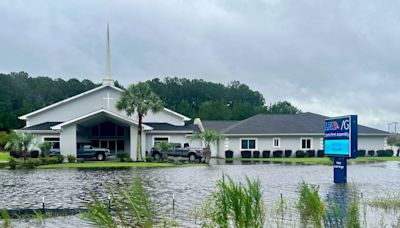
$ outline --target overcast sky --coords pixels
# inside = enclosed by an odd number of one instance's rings
[[[360,123],[387,130],[387,122],[400,121],[400,87],[400,1],[332,0],[301,1],[297,0],[220,0],[184,0],[102,1],[98,0],[86,1],[59,0],[55,1],[31,1],[1,0],[0,5],[0,73],[26,71],[32,76],[49,76],[55,78],[87,78],[100,83],[105,74],[105,41],[106,23],[110,23],[113,77],[125,85],[143,80],[166,76],[175,77],[199,78],[225,84],[233,80],[238,80],[261,92],[268,103],[286,99],[302,110],[333,116],[348,114],[358,114]]]

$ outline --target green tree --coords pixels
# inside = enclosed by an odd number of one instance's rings
[[[222,134],[219,132],[212,130],[208,129],[204,129],[204,131],[194,133],[192,137],[192,140],[196,139],[200,139],[201,140],[205,143],[204,156],[204,162],[208,164],[210,160],[211,156],[211,153],[210,144],[217,141],[218,140],[222,137]]]
[[[159,112],[163,109],[163,105],[161,100],[152,90],[148,84],[140,81],[137,85],[133,84],[123,91],[120,98],[115,105],[118,110],[125,110],[130,117],[133,113],[137,113],[138,119],[138,127],[137,150],[137,160],[141,161],[143,160],[142,151],[142,133],[143,117],[150,111],[155,113]]]
[[[301,112],[300,110],[287,101],[282,101],[270,105],[268,106],[267,107],[266,113],[273,114],[296,114]]]
[[[34,146],[34,137],[32,134],[26,133],[20,133],[12,132],[10,136],[10,139],[8,143],[6,144],[5,149],[9,149],[19,151],[21,152],[23,157],[24,157],[24,160],[26,160],[28,151]]]

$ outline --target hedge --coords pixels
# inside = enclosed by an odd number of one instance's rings
[[[358,157],[365,157],[366,155],[366,150],[358,150]]]
[[[296,151],[296,157],[298,158],[302,158],[306,156],[306,154],[303,150],[300,150]]]
[[[374,156],[375,155],[375,151],[373,150],[369,150],[368,153],[369,156]]]
[[[308,150],[306,151],[307,157],[315,157],[315,150]]]
[[[387,150],[377,150],[377,156],[380,157],[389,157],[393,156],[393,150],[389,149]]]
[[[285,150],[284,153],[285,153],[285,157],[291,157],[292,155],[292,150]]]
[[[243,151],[241,151],[241,157],[244,158],[251,158],[251,151],[247,150]]]
[[[226,150],[225,153],[225,158],[233,158],[233,151],[231,150]]]
[[[325,155],[324,154],[324,150],[318,150],[317,153],[317,157],[324,157]]]
[[[270,153],[272,153],[268,150],[264,150],[262,153],[262,157],[265,158],[269,158],[270,157]]]
[[[260,151],[253,151],[253,158],[260,158]]]
[[[281,150],[277,150],[273,151],[273,157],[276,158],[281,158],[283,154],[283,151]]]

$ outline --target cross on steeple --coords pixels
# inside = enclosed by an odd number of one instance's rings
[[[111,95],[107,92],[107,97],[102,98],[107,101],[107,109],[110,109],[110,101],[115,99],[109,96]]]

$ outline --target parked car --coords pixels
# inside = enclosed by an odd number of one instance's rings
[[[111,156],[111,153],[109,149],[101,148],[96,148],[89,145],[84,145],[82,148],[77,150],[77,158],[96,158],[96,160],[101,161],[105,160],[108,156]],[[60,154],[60,149],[51,149],[49,153],[49,156],[54,156],[58,154]]]
[[[194,148],[186,147],[182,148],[173,144],[174,146],[172,150],[167,152],[168,157],[169,156],[178,157],[186,157],[190,160],[189,161],[201,160],[203,157],[203,149],[199,148]],[[155,159],[157,160],[161,158],[161,152],[154,148],[152,148],[149,154],[150,157],[151,155]]]

